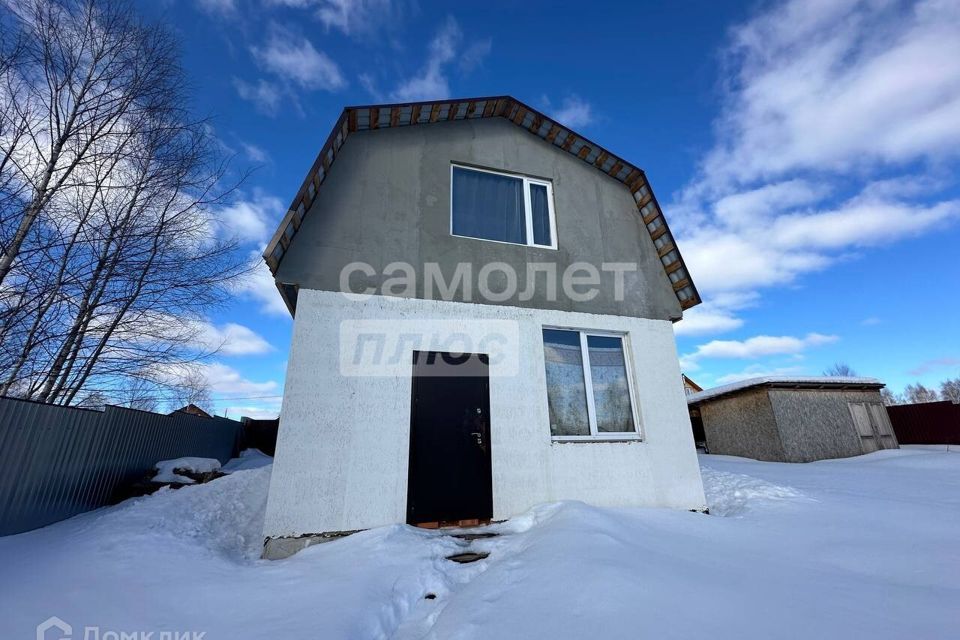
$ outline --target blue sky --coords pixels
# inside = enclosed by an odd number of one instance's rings
[[[195,111],[210,120],[223,144],[236,154],[235,168],[258,167],[220,218],[251,252],[259,252],[287,207],[343,106],[383,101],[510,94],[550,114],[646,170],[705,302],[676,326],[682,365],[704,387],[763,373],[817,374],[836,361],[846,361],[861,374],[879,377],[897,391],[913,380],[931,384],[960,375],[960,250],[960,4],[946,0],[913,3],[842,0],[734,3],[707,2],[594,4],[545,2],[460,4],[371,0],[172,0],[164,3],[140,2],[143,13],[170,23],[183,40],[184,65],[195,89]],[[220,413],[266,415],[278,410],[292,324],[264,269],[210,318],[210,337],[228,340],[206,370]]]

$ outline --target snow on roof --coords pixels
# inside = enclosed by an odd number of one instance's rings
[[[802,386],[820,386],[829,387],[852,386],[862,386],[881,387],[885,385],[879,379],[863,377],[822,376],[798,377],[794,376],[764,376],[742,380],[728,384],[715,387],[687,396],[688,405],[697,404],[705,400],[732,393],[752,387],[765,385]]]

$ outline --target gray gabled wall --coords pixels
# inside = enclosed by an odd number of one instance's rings
[[[356,260],[371,264],[379,275],[391,261],[411,263],[417,270],[417,297],[423,297],[423,264],[437,262],[446,282],[450,282],[458,262],[471,262],[475,279],[481,266],[498,261],[510,264],[519,275],[519,291],[526,290],[527,263],[554,263],[560,276],[570,264],[584,260],[600,267],[603,262],[637,262],[638,271],[627,274],[625,301],[614,300],[614,274],[604,273],[600,295],[588,302],[576,302],[560,294],[555,302],[546,298],[544,276],[538,274],[535,295],[524,301],[519,294],[496,304],[670,320],[681,318],[681,309],[628,189],[621,183],[499,117],[491,120],[457,121],[353,133],[344,147],[279,267],[276,281],[311,289],[338,291],[341,268]],[[553,250],[454,237],[450,232],[450,163],[460,163],[547,179],[553,183],[559,249]],[[378,285],[384,278],[355,275],[350,282],[354,290]],[[466,301],[461,287],[451,300]],[[472,302],[489,302],[476,299],[477,288],[474,282]],[[494,291],[502,288],[491,281]]]

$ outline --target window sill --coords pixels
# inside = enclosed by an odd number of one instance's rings
[[[582,443],[632,443],[643,442],[643,438],[638,434],[630,434],[619,436],[615,435],[595,436],[551,436],[551,444]]]
[[[557,245],[543,245],[539,244],[514,242],[462,235],[451,232],[451,237],[470,240],[500,244],[519,247],[557,251],[558,249]]]

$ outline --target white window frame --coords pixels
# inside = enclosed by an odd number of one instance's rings
[[[587,407],[590,435],[554,435],[549,429],[549,405],[547,406],[548,424],[548,431],[553,442],[639,441],[643,439],[643,432],[638,404],[636,399],[632,352],[629,334],[622,332],[586,329],[571,327],[544,325],[541,330],[541,343],[545,354],[542,330],[549,329],[579,333],[584,382],[587,399]],[[628,393],[633,421],[634,431],[622,432],[601,432],[597,431],[596,411],[587,339],[590,336],[621,338],[628,388]],[[544,377],[547,403],[549,403],[549,389],[546,385],[546,363],[544,354]]]
[[[556,250],[558,247],[553,190],[551,181],[519,174],[493,170],[462,164],[452,163],[450,173],[450,234],[455,237],[518,246],[524,246]],[[453,203],[454,191],[453,182],[454,172],[457,168],[465,170],[487,173],[522,180],[523,184],[524,204],[525,212],[526,244],[521,243],[459,235],[453,232]],[[547,245],[534,243],[532,208],[530,193],[530,185],[546,186],[551,244]]]

